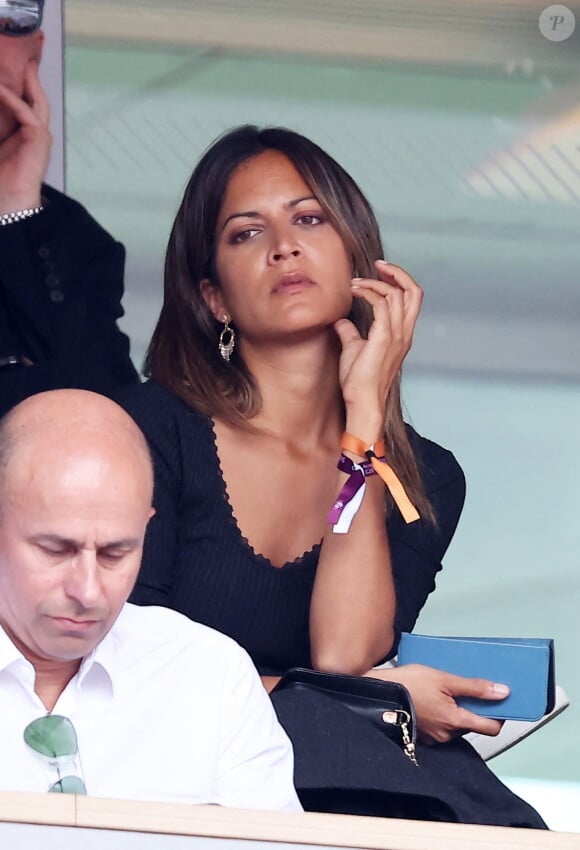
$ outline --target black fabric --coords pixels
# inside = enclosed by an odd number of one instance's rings
[[[398,718],[405,718],[405,729],[408,743],[414,746],[416,742],[416,720],[414,706],[409,691],[400,683],[363,676],[356,676],[311,670],[303,668],[291,668],[280,679],[271,693],[272,697],[276,693],[289,688],[296,690],[312,690],[320,692],[346,706],[350,711],[359,715],[372,725],[403,747],[405,743],[402,726],[398,723],[386,723],[384,717],[386,711]]]
[[[319,543],[301,557],[279,568],[251,549],[235,522],[219,466],[211,420],[195,412],[154,381],[124,389],[119,399],[145,432],[152,449],[156,471],[154,503],[157,511],[148,528],[141,571],[132,598],[133,603],[166,605],[233,637],[246,649],[262,674],[279,674],[293,666],[311,667],[308,625],[310,599],[319,553]],[[389,535],[397,596],[396,633],[411,630],[429,593],[434,589],[436,573],[441,569],[441,559],[451,539],[463,505],[465,490],[464,476],[453,455],[409,428],[409,435],[423,473],[426,489],[439,518],[437,529],[422,520],[407,526],[396,510],[389,518]]]
[[[0,228],[0,359],[11,355],[28,358],[35,365],[0,368],[0,415],[25,398],[37,392],[62,387],[78,387],[109,393],[116,387],[137,380],[137,374],[130,360],[128,339],[115,324],[123,314],[121,303],[123,290],[124,249],[76,202],[46,185],[43,189],[44,212],[29,218]]]
[[[324,694],[288,690],[272,693],[272,700],[280,721],[293,741],[295,760],[295,784],[304,807],[309,810],[377,816],[400,817],[519,827],[546,828],[543,821],[534,809],[511,792],[499,781],[469,744],[462,739],[435,746],[417,745],[418,768],[404,755],[398,744],[360,717]]]
[[[157,511],[148,528],[141,571],[132,598],[133,603],[166,605],[227,634],[244,646],[262,674],[279,674],[294,666],[311,667],[308,628],[309,605],[320,545],[279,569],[251,549],[235,522],[220,469],[211,422],[154,381],[141,385],[127,388],[117,397],[145,432],[152,450],[156,474],[154,502]],[[305,808],[315,810],[519,826],[545,826],[537,814],[498,781],[471,747],[461,740],[437,747],[420,747],[418,769],[388,737],[326,695],[288,691],[273,694],[273,704],[296,750],[295,782]],[[421,469],[426,489],[439,519],[437,530],[422,520],[407,526],[396,511],[387,519],[397,597],[396,632],[410,631],[434,583],[463,506],[465,491],[464,475],[452,454],[409,429],[409,436]]]

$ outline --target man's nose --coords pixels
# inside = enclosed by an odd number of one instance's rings
[[[66,595],[77,602],[84,608],[90,608],[99,602],[101,594],[100,569],[95,551],[83,550],[72,559],[68,570],[65,588]]]

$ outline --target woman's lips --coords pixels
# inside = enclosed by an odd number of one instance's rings
[[[281,276],[272,290],[273,294],[289,294],[300,291],[315,286],[314,282],[307,276],[301,273],[292,273]]]

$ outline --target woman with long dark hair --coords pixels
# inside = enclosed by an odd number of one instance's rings
[[[226,134],[209,148],[190,179],[170,237],[166,261],[164,305],[145,360],[149,383],[126,392],[122,401],[150,440],[156,466],[156,513],[147,535],[143,565],[132,600],[140,604],[164,604],[234,637],[250,653],[268,689],[292,666],[389,679],[406,685],[414,698],[422,740],[445,746],[421,747],[420,769],[411,764],[392,741],[315,696],[275,691],[272,700],[295,746],[297,788],[307,808],[541,827],[537,814],[502,786],[458,735],[468,729],[496,735],[500,724],[459,708],[453,697],[463,695],[500,700],[507,690],[494,683],[456,677],[419,666],[377,671],[372,666],[396,654],[399,632],[411,630],[430,591],[465,500],[463,473],[451,453],[421,437],[403,421],[399,387],[401,366],[409,350],[422,298],[420,288],[405,270],[385,260],[376,218],[356,183],[327,153],[303,136],[285,129],[244,126]]]

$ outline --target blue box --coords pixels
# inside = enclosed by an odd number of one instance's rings
[[[456,702],[463,707],[479,715],[496,719],[507,719],[531,721],[537,720],[554,708],[555,692],[554,648],[552,639],[492,638],[431,636],[403,633],[399,645],[398,664],[421,664],[465,677],[483,678],[510,686],[510,695],[501,701],[482,700],[469,697],[457,697]]]

